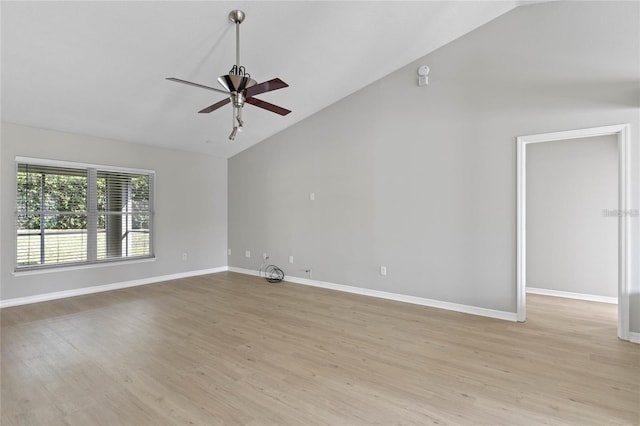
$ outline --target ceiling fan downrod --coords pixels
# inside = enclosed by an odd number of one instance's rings
[[[236,24],[236,66],[240,68],[240,25],[244,20],[246,15],[243,11],[239,10],[234,10],[229,13],[229,19]]]

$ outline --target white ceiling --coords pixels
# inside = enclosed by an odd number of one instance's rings
[[[313,1],[193,2],[189,1],[69,2],[2,2],[1,111],[3,121],[114,139],[204,153],[228,158],[514,8],[519,1],[367,1],[345,2]],[[244,109],[245,130],[232,142],[227,139],[232,127],[231,107],[227,106],[208,114],[197,114],[199,110],[224,98],[223,94],[166,81],[164,77],[175,77],[217,87],[216,77],[227,73],[235,61],[235,30],[227,15],[234,9],[241,9],[248,15],[241,27],[241,62],[258,82],[279,77],[291,86],[256,97],[294,111],[284,117],[247,105]]]

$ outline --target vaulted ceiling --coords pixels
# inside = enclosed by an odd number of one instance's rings
[[[1,75],[2,121],[101,137],[204,153],[228,158],[503,14],[523,3],[516,1],[356,1],[352,2],[306,1],[193,2],[189,1],[69,2],[3,2],[1,6]],[[227,106],[208,114],[197,114],[199,110],[224,98],[223,94],[166,81],[164,77],[176,77],[219,88],[216,78],[227,73],[235,61],[235,28],[227,16],[232,9],[242,9],[247,16],[241,27],[241,63],[258,83],[278,76],[291,86],[256,97],[292,110],[291,114],[283,117],[249,105],[244,108],[245,129],[233,142],[227,140],[232,126],[231,106]]]

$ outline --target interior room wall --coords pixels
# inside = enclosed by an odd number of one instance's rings
[[[229,266],[257,270],[264,251],[287,275],[510,312],[516,311],[516,136],[625,123],[631,123],[631,207],[637,209],[640,196],[638,164],[640,46],[638,2],[550,2],[520,7],[395,72],[267,140],[229,159]],[[632,300],[630,329],[640,331],[639,237],[638,218],[631,218]],[[416,70],[424,63],[431,68],[428,87],[417,87]],[[387,266],[387,276],[380,275],[380,265]]]
[[[3,300],[124,282],[211,269],[226,266],[227,226],[227,163],[226,159],[68,133],[40,129],[2,122],[0,159],[1,165],[2,215],[0,224],[2,231],[1,245],[2,259],[0,295]],[[122,262],[80,269],[63,268],[37,274],[22,273],[14,274],[15,233],[14,218],[16,190],[15,157],[20,156],[152,170],[156,171],[154,228],[155,261],[139,263]],[[182,253],[187,253],[187,260],[182,260]]]
[[[616,137],[610,135],[527,145],[526,181],[527,185],[527,269],[527,287],[597,296],[618,298],[618,216],[609,212],[617,212],[618,196],[618,146]]]

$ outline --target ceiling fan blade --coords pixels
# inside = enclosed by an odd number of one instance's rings
[[[190,85],[196,87],[202,88],[226,94],[228,95],[228,92],[227,92],[223,90],[199,84],[176,78],[170,77],[165,79],[167,80],[184,84]]]
[[[288,87],[288,84],[278,78],[277,78],[257,84],[246,89],[245,97],[249,98],[250,97],[263,93],[283,88]]]
[[[267,110],[283,116],[289,114],[291,111],[273,104],[269,103],[253,97],[248,98],[244,101],[253,105]]]
[[[201,113],[209,113],[231,102],[230,98],[226,98],[198,112]]]

